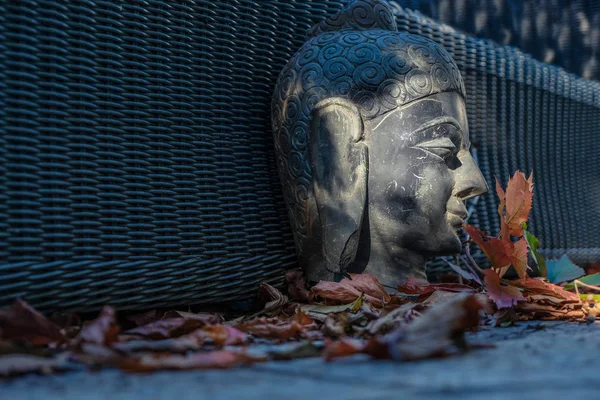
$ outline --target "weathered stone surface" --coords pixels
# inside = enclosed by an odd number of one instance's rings
[[[488,186],[469,152],[470,145],[463,80],[456,64],[441,46],[424,37],[398,32],[392,11],[384,0],[355,0],[344,9],[313,28],[309,39],[291,59],[281,72],[273,95],[272,120],[277,161],[300,262],[310,281],[338,280],[347,273],[369,272],[385,285],[393,288],[406,277],[425,278],[425,261],[431,257],[455,254],[461,251],[461,242],[456,233],[467,217],[466,200],[485,192]]]

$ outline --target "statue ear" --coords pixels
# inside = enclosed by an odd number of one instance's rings
[[[328,269],[332,272],[344,272],[347,266],[355,260],[364,212],[366,207],[368,158],[366,144],[362,142],[363,122],[358,108],[351,102],[338,98],[330,98],[319,102],[313,112],[311,132],[311,163],[314,181],[314,191],[322,232],[322,250]]]

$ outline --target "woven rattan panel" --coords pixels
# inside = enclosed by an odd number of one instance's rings
[[[340,8],[340,2],[238,1],[0,1],[0,169],[0,304],[22,297],[42,310],[96,308],[106,302],[125,309],[212,302],[249,298],[260,281],[281,282],[284,270],[295,264],[295,254],[273,156],[269,117],[271,94],[278,72],[303,41],[303,32],[329,12]]]
[[[303,32],[327,14],[341,8],[342,1],[237,0],[211,1],[0,1],[0,305],[21,297],[44,311],[76,309],[89,310],[106,303],[127,309],[247,299],[261,280],[280,284],[284,270],[296,262],[273,158],[268,105],[275,79],[286,61],[304,41]],[[507,48],[468,38],[397,8],[400,29],[429,36],[451,50],[464,74],[468,96],[468,113],[480,163],[489,182],[497,175],[503,180],[517,168],[536,171],[536,193],[532,227],[552,254],[568,249],[577,261],[599,256],[600,190],[598,186],[598,85],[578,79]],[[491,193],[477,202],[473,222],[494,231],[496,199]]]

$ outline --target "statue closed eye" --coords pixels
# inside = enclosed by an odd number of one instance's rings
[[[359,0],[311,29],[312,36],[293,57],[280,74],[273,98],[272,117],[277,162],[301,265],[311,281],[336,279],[346,272],[370,272],[386,285],[395,286],[402,278],[410,276],[424,278],[425,259],[433,256],[457,253],[462,246],[455,232],[467,216],[464,200],[487,191],[487,185],[469,153],[468,127],[464,99],[464,86],[458,69],[448,53],[435,43],[421,37],[397,32],[394,18],[386,3],[380,0]]]

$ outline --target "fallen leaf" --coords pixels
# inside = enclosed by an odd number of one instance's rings
[[[404,283],[398,285],[398,291],[406,294],[423,296],[432,294],[437,291],[454,292],[454,293],[465,292],[474,292],[474,290],[471,286],[455,283],[445,283],[435,284],[413,278],[408,278]]]
[[[335,282],[321,281],[316,285],[311,288],[313,293],[332,303],[341,304],[353,302],[364,293],[364,299],[374,305],[383,306],[391,301],[391,297],[382,285],[378,282],[376,278],[369,274],[350,274],[350,278],[344,278],[338,283]]]
[[[499,309],[510,307],[516,304],[517,302],[525,300],[519,289],[513,286],[506,286],[501,283],[498,273],[492,269],[483,270],[484,274],[484,280],[488,295],[492,301],[496,304]]]
[[[58,370],[63,370],[68,369],[68,356],[66,353],[57,355],[51,358],[24,354],[13,354],[0,356],[0,376],[5,377],[36,372],[38,373],[49,374]]]
[[[235,328],[261,338],[269,338],[285,340],[299,335],[304,332],[304,328],[301,324],[294,320],[282,320],[275,318],[260,317],[249,321],[238,324]]]
[[[287,289],[288,293],[293,300],[303,303],[310,303],[314,300],[314,295],[311,291],[307,289],[306,282],[303,271],[300,269],[295,270],[287,271],[285,278],[287,285]]]
[[[585,275],[585,271],[581,268],[573,263],[565,253],[559,260],[546,260],[547,276],[548,280],[552,283],[558,283],[570,281],[581,277]]]
[[[505,194],[506,200],[506,224],[508,227],[511,235],[519,237],[523,235],[522,226],[527,220],[532,207],[533,191],[533,173],[531,173],[528,180],[522,172],[517,171],[508,182]]]
[[[530,278],[527,277],[516,280],[506,281],[509,285],[520,288],[532,293],[541,294],[557,297],[561,299],[573,300],[578,301],[578,296],[574,293],[568,292],[561,287],[544,281],[540,279]]]
[[[42,345],[46,345],[55,342],[61,342],[66,339],[57,325],[41,314],[22,300],[18,299],[11,307],[5,310],[0,310],[0,338],[10,340],[22,340],[35,346]]]
[[[265,315],[271,315],[276,311],[281,310],[284,306],[288,304],[289,300],[287,296],[283,295],[279,290],[272,286],[267,283],[261,283],[258,290],[258,294],[259,298],[263,300],[264,306],[262,310],[252,316]]]
[[[176,318],[183,318],[189,320],[194,320],[201,321],[208,325],[220,324],[224,321],[222,315],[215,313],[205,313],[207,312],[196,313],[186,312],[182,311],[172,310],[165,313],[164,312],[163,319]]]
[[[177,317],[175,318],[166,318],[126,331],[125,334],[155,339],[164,339],[177,337],[193,331],[207,324],[204,319],[192,319],[185,317]]]
[[[464,338],[464,332],[477,327],[479,323],[479,311],[482,306],[475,296],[464,294],[457,296],[451,301],[437,304],[428,309],[419,317],[412,322],[397,329],[385,336],[376,336],[365,342],[360,342],[345,338],[328,345],[324,353],[326,360],[362,353],[367,354],[374,358],[385,359],[389,358],[400,361],[411,361],[447,355],[453,346],[466,351],[466,342]]]
[[[273,360],[289,360],[302,358],[315,357],[321,355],[322,351],[322,346],[320,346],[311,341],[303,341],[298,343],[298,342],[270,345],[258,345],[248,349],[249,354],[254,355],[263,356]]]
[[[152,340],[133,340],[126,342],[118,342],[113,344],[112,348],[120,352],[125,354],[139,352],[160,352],[183,353],[190,351],[200,350],[202,347],[202,343],[199,343],[196,339],[190,338],[180,337],[174,339]]]
[[[266,358],[261,356],[252,356],[244,352],[233,351],[229,350],[220,350],[218,351],[204,352],[187,355],[159,354],[150,353],[135,358],[131,357],[124,360],[119,366],[122,370],[129,372],[150,372],[158,370],[179,370],[202,369],[224,369],[236,367],[244,365],[249,365],[258,362],[266,361]]]
[[[363,352],[365,347],[362,341],[349,338],[345,337],[333,342],[329,342],[326,346],[324,351],[323,356],[326,361],[330,361],[337,358],[347,357],[353,355]]]
[[[385,334],[399,327],[407,324],[410,322],[424,310],[427,306],[422,303],[407,303],[391,311],[386,315],[370,322],[367,329],[370,334]]]
[[[140,326],[148,324],[157,320],[163,317],[164,312],[160,311],[156,309],[152,309],[150,310],[141,312],[133,314],[126,315],[125,318],[129,321],[133,322],[136,326]]]
[[[388,344],[390,353],[392,359],[408,361],[417,360],[446,355],[451,345],[466,351],[466,342],[464,338],[464,332],[477,328],[479,324],[479,311],[483,306],[474,295],[462,294],[447,302],[436,304],[424,311],[422,315],[409,324],[389,334],[385,340]]]
[[[537,266],[541,276],[546,278],[547,274],[547,270],[545,258],[543,256],[539,251],[540,242],[537,237],[536,237],[530,232],[526,229],[526,225],[525,223],[523,231],[525,240],[526,240],[531,251],[532,257]]]
[[[357,312],[361,308],[363,301],[363,297],[361,294],[354,302],[347,304],[335,306],[313,305],[302,305],[298,308],[303,312],[306,313],[308,316],[321,322],[325,320],[329,314],[335,313],[348,312]]]
[[[584,321],[586,317],[585,313],[581,308],[581,304],[568,304],[561,308],[557,308],[556,306],[534,302],[519,302],[515,308],[518,313],[520,320],[554,320],[577,321]]]
[[[200,343],[204,344],[208,340],[214,344],[219,346],[234,345],[240,345],[248,342],[248,338],[247,334],[233,327],[225,325],[207,325],[196,330],[189,334],[182,336],[181,338],[186,340],[193,339]]]
[[[118,340],[119,327],[116,323],[114,310],[110,307],[104,306],[98,318],[88,323],[84,324],[74,342],[78,345],[82,343],[86,343],[109,346]]]

